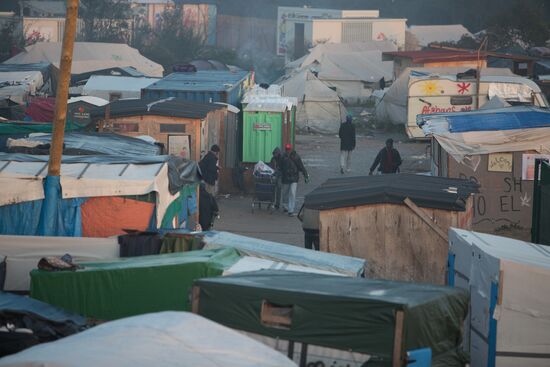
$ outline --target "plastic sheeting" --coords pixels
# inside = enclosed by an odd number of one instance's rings
[[[71,74],[79,74],[88,72],[116,67],[126,67],[131,66],[148,76],[155,77],[163,77],[163,67],[141,55],[138,50],[125,44],[108,43],[98,42],[75,42],[71,70]],[[35,63],[45,61],[51,62],[56,68],[60,68],[60,58],[62,45],[61,42],[39,42],[33,45],[25,47],[25,51],[5,61],[6,64],[22,64]]]
[[[17,236],[11,236],[2,235],[0,238],[0,257],[6,257],[6,276],[4,286],[4,290],[9,291],[29,291],[30,287],[30,271],[36,268],[38,262],[42,257],[51,256],[61,256],[67,253],[71,254],[75,262],[96,261],[114,259],[119,258],[119,247],[116,238],[79,238],[71,237]]]
[[[124,234],[126,229],[141,231],[146,231],[148,228],[155,210],[155,204],[147,202],[118,197],[96,197],[88,199],[81,207],[82,223],[82,235],[85,237],[107,237]]]
[[[397,311],[404,311],[404,331],[402,343],[404,350],[431,348],[434,356],[433,366],[464,366],[458,360],[457,354],[462,336],[461,327],[468,310],[468,291],[462,290],[458,291],[448,287],[380,280],[371,280],[284,271],[263,270],[224,277],[197,280],[194,284],[200,288],[198,302],[198,313],[212,320],[237,329],[268,336],[331,348],[374,355],[385,365],[389,365],[394,347],[394,337]],[[288,317],[291,327],[270,326],[264,307],[259,307],[265,302],[283,309],[272,312],[280,318]],[[441,363],[440,358],[446,358],[453,354],[457,358],[451,363]]]
[[[42,97],[38,98],[33,98],[28,105],[25,111],[25,120],[29,120],[37,122],[49,122],[53,121],[55,105],[55,98],[51,97]]]
[[[548,366],[550,362],[550,304],[548,297],[550,290],[550,252],[546,246],[533,244],[508,238],[456,229],[451,229],[449,236],[449,283],[460,288],[471,289],[471,311],[466,323],[466,331],[469,335],[469,344],[472,367],[485,366]]]
[[[31,271],[31,297],[86,316],[102,320],[110,320],[140,314],[170,310],[190,310],[191,306],[188,296],[192,284],[194,280],[206,277],[220,276],[224,270],[234,264],[240,257],[234,249],[227,249],[168,254],[127,258],[97,263],[78,263],[85,268],[70,272],[50,272],[38,270]]]
[[[103,324],[81,333],[49,344],[34,347],[0,361],[0,366],[25,367],[44,365],[51,367],[94,367],[98,366],[145,367],[156,365],[165,367],[188,366],[213,367],[223,366],[232,367],[297,367],[294,363],[282,354],[237,332],[193,314],[180,312],[164,312],[133,317]]]
[[[205,245],[204,249],[215,249],[229,247],[237,249],[241,254],[275,261],[279,261],[295,265],[308,267],[337,273],[352,277],[357,277],[363,274],[366,263],[364,259],[357,258],[314,251],[294,246],[247,237],[225,232],[213,232],[206,233],[203,239]]]
[[[82,95],[87,96],[91,96],[101,98],[106,100],[110,100],[113,93],[120,93],[120,99],[139,98],[141,97],[141,90],[160,80],[157,78],[148,78],[100,75],[92,75],[88,80],[82,90]]]
[[[133,156],[153,156],[160,155],[162,151],[161,146],[147,142],[141,139],[110,133],[86,133],[66,133],[64,137],[64,155],[103,155],[101,154],[120,156],[128,155]],[[19,139],[8,143],[8,147],[21,142],[33,142],[43,144],[51,144],[51,134],[36,134],[24,139]]]

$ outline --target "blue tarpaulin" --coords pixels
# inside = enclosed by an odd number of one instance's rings
[[[495,110],[477,111],[449,114],[442,115],[448,122],[450,132],[485,131],[508,130],[546,127],[550,127],[550,110],[534,107],[522,107],[509,107]]]

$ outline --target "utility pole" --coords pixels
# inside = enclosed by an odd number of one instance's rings
[[[61,162],[64,139],[64,132],[66,123],[68,91],[70,82],[72,61],[78,13],[78,0],[67,0],[67,8],[60,64],[60,73],[57,88],[55,109],[53,123],[53,128],[48,169],[48,176],[60,176]]]

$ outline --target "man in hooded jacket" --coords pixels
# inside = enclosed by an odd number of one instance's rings
[[[356,137],[355,126],[352,121],[352,116],[348,115],[345,122],[341,124],[339,129],[340,147],[340,171],[342,175],[346,172],[350,172],[351,168],[351,157],[352,153],[356,146]]]

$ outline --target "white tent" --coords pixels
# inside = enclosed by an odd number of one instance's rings
[[[363,102],[371,96],[373,90],[378,88],[378,83],[381,79],[392,80],[393,62],[382,62],[382,52],[396,51],[395,45],[388,41],[374,41],[364,43],[334,44],[330,43],[318,45],[312,49],[308,55],[287,65],[287,69],[292,65],[296,72],[306,69],[316,72],[319,79],[327,85],[335,89],[337,93],[342,99],[351,103]]]
[[[90,42],[75,42],[74,49],[71,73],[78,74],[116,67],[133,67],[147,76],[154,77],[162,77],[164,70],[162,66],[146,58],[140,54],[138,50],[125,44]],[[58,42],[40,42],[33,45],[26,47],[24,51],[4,62],[8,64],[24,64],[35,63],[44,61],[52,63],[55,67],[59,68],[62,44]]]
[[[116,366],[120,367],[161,366],[165,367],[186,366],[215,367],[219,366],[236,367],[297,367],[294,363],[284,355],[240,333],[196,315],[183,312],[163,312],[131,317],[102,324],[77,334],[49,343],[39,345],[0,360],[0,366],[23,367],[39,366],[60,367]]]
[[[457,24],[455,25],[437,25],[415,26],[411,26],[408,30],[416,39],[418,42],[418,46],[427,46],[432,43],[449,42],[458,42],[464,35],[473,38],[475,37],[463,25]]]
[[[161,79],[155,78],[132,77],[114,76],[92,75],[85,85],[82,90],[82,95],[97,97],[107,100],[111,100],[112,95],[117,94],[119,99],[130,99],[128,98],[139,99],[141,96],[141,90]]]
[[[298,104],[296,116],[296,124],[298,129],[303,130],[308,130],[321,133],[337,133],[341,122],[345,120],[347,112],[341,100],[336,92],[328,87],[310,72],[306,70],[302,70],[297,73],[284,78],[279,82],[284,96],[296,97],[298,100]]]
[[[25,102],[28,95],[35,95],[38,90],[43,86],[44,82],[42,73],[39,71],[12,71],[8,72],[0,72],[0,97],[5,97],[17,103],[22,104]]]

